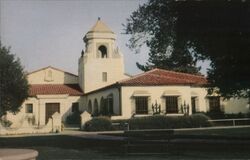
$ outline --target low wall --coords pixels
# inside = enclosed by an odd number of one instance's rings
[[[27,134],[36,134],[51,133],[55,132],[53,133],[61,132],[61,115],[57,112],[52,115],[52,118],[50,118],[47,124],[43,126],[35,126],[29,123],[27,119],[24,119],[21,125],[17,128],[5,127],[0,124],[0,135],[10,135]]]
[[[38,154],[39,153],[35,150],[27,149],[0,149],[0,160],[35,160],[37,158]]]

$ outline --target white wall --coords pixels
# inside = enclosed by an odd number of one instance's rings
[[[136,86],[123,86],[121,90],[122,90],[122,117],[125,118],[130,118],[133,113],[135,113],[135,100],[132,94],[136,91],[144,91],[149,93],[150,94],[148,107],[149,114],[152,114],[152,102],[154,105],[156,101],[161,104],[161,108],[163,112],[165,109],[165,99],[163,95],[164,94],[168,92],[169,92],[169,96],[174,95],[171,93],[178,92],[179,94],[179,100],[178,105],[185,103],[190,105],[190,109],[189,113],[191,114],[192,110],[191,105],[191,97],[196,97],[196,111],[199,112],[205,112],[209,111],[209,102],[207,96],[207,90],[208,89],[199,87],[181,86],[144,86],[140,87]],[[248,100],[244,98],[237,99],[233,98],[229,100],[223,100],[223,98],[221,98],[221,107],[224,108],[225,113],[249,113],[250,109],[249,110]]]
[[[73,84],[78,83],[78,77],[74,75],[72,75],[66,72],[60,71],[52,67],[48,67],[34,72],[30,74],[28,74],[28,80],[29,84]],[[51,76],[49,76],[49,72],[51,72]]]
[[[207,94],[207,90],[206,88],[196,87],[191,87],[191,97],[196,97],[196,105],[197,109],[196,107],[197,110],[195,111],[200,112],[205,112],[209,110],[209,108],[208,99],[206,98]]]
[[[85,101],[84,106],[85,106],[84,110],[88,111],[88,105],[89,99],[92,103],[92,109],[93,111],[94,101],[96,99],[97,99],[98,105],[98,111],[100,111],[100,107],[101,97],[106,98],[108,95],[113,94],[113,110],[115,115],[119,115],[121,110],[120,111],[119,95],[119,89],[117,88],[112,88],[108,89],[85,96]]]
[[[94,90],[98,89],[116,82],[124,78],[125,78],[123,68],[121,64],[123,64],[123,63],[121,59],[102,58],[98,59],[89,58],[87,63],[84,66],[84,93],[87,93]],[[107,72],[107,82],[103,82],[102,79],[102,74],[103,72]]]
[[[86,49],[84,54],[79,60],[79,83],[84,93],[87,93],[106,86],[128,77],[128,76],[124,74],[124,63],[122,54],[119,50],[116,45],[115,38],[115,34],[110,32],[106,33],[92,32],[88,32],[85,37]],[[102,58],[98,50],[98,46],[104,45],[107,49],[107,58]],[[102,76],[102,72],[107,72],[107,81],[103,83]]]
[[[57,95],[38,95],[36,99],[36,97],[31,97],[29,98],[22,104],[20,112],[19,112],[15,115],[9,113],[6,117],[15,124],[12,126],[19,126],[17,125],[21,124],[22,119],[28,116],[32,116],[32,114],[35,118],[35,123],[36,125],[40,124],[41,125],[45,125],[45,107],[46,103],[60,103],[60,113],[62,117],[62,121],[64,122],[66,121],[66,117],[72,113],[71,111],[72,103],[79,102],[79,108],[81,109],[83,105],[83,99],[79,96],[58,95]],[[30,103],[33,104],[33,113],[25,113],[25,105]]]
[[[190,105],[190,109],[189,113],[191,114],[191,91],[195,91],[199,100],[197,106],[202,106],[204,105],[205,89],[199,88],[192,88],[189,86],[144,86],[140,87],[136,86],[123,86],[122,89],[122,116],[125,118],[130,118],[133,113],[134,115],[135,111],[135,101],[133,95],[136,91],[144,91],[149,93],[149,102],[148,106],[149,114],[153,114],[152,108],[152,104],[156,103],[161,104],[161,110],[165,112],[165,100],[164,96],[179,96],[178,101],[178,106],[180,109],[180,105],[185,103]],[[200,107],[203,111],[204,107]]]
[[[21,106],[20,108],[20,112],[19,112],[15,114],[11,113],[7,113],[7,119],[11,121],[13,123],[12,126],[13,127],[15,128],[20,126],[25,118],[34,116],[36,125],[38,122],[38,118],[37,114],[38,108],[38,102],[36,98],[34,97],[29,97]],[[29,103],[33,104],[33,113],[25,113],[26,108],[25,107],[26,104],[31,104]]]

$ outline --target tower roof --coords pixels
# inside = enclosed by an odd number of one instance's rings
[[[100,18],[98,18],[97,22],[95,24],[90,30],[89,32],[101,32],[104,33],[102,32],[107,33],[113,33],[113,32],[106,24],[102,22]]]

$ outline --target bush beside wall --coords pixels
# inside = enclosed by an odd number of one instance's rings
[[[121,125],[125,123],[129,123],[129,127],[131,130],[146,129],[164,129],[185,128],[190,128],[207,127],[212,126],[212,123],[208,122],[209,118],[205,115],[200,113],[196,114],[194,114],[190,116],[170,116],[158,115],[143,117],[138,117],[132,118],[128,120],[115,120],[111,121],[109,117],[96,117],[91,120],[87,122],[86,122],[84,130],[89,131],[100,131],[117,130],[117,126],[112,126],[112,123],[121,123]]]
[[[84,126],[84,130],[87,131],[106,131],[113,130],[112,123],[109,117],[95,117],[89,121],[86,122]]]
[[[245,118],[250,118],[250,112],[248,113],[240,113],[242,112],[236,113],[231,113],[231,114],[220,112],[208,112],[204,113],[206,112],[200,112],[206,115],[212,119],[230,119]]]
[[[144,129],[166,129],[185,128],[208,127],[213,125],[209,122],[208,123],[209,118],[203,114],[194,114],[190,116],[175,116],[171,117],[159,115],[155,116],[145,117],[141,117],[133,118],[129,120],[129,126],[131,130]]]

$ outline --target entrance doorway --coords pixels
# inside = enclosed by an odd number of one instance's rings
[[[191,104],[192,110],[192,114],[197,112],[196,109],[196,97],[191,97]]]
[[[45,111],[46,115],[45,119],[46,125],[48,123],[49,117],[50,119],[52,115],[56,112],[60,113],[60,103],[46,103],[46,107]]]

